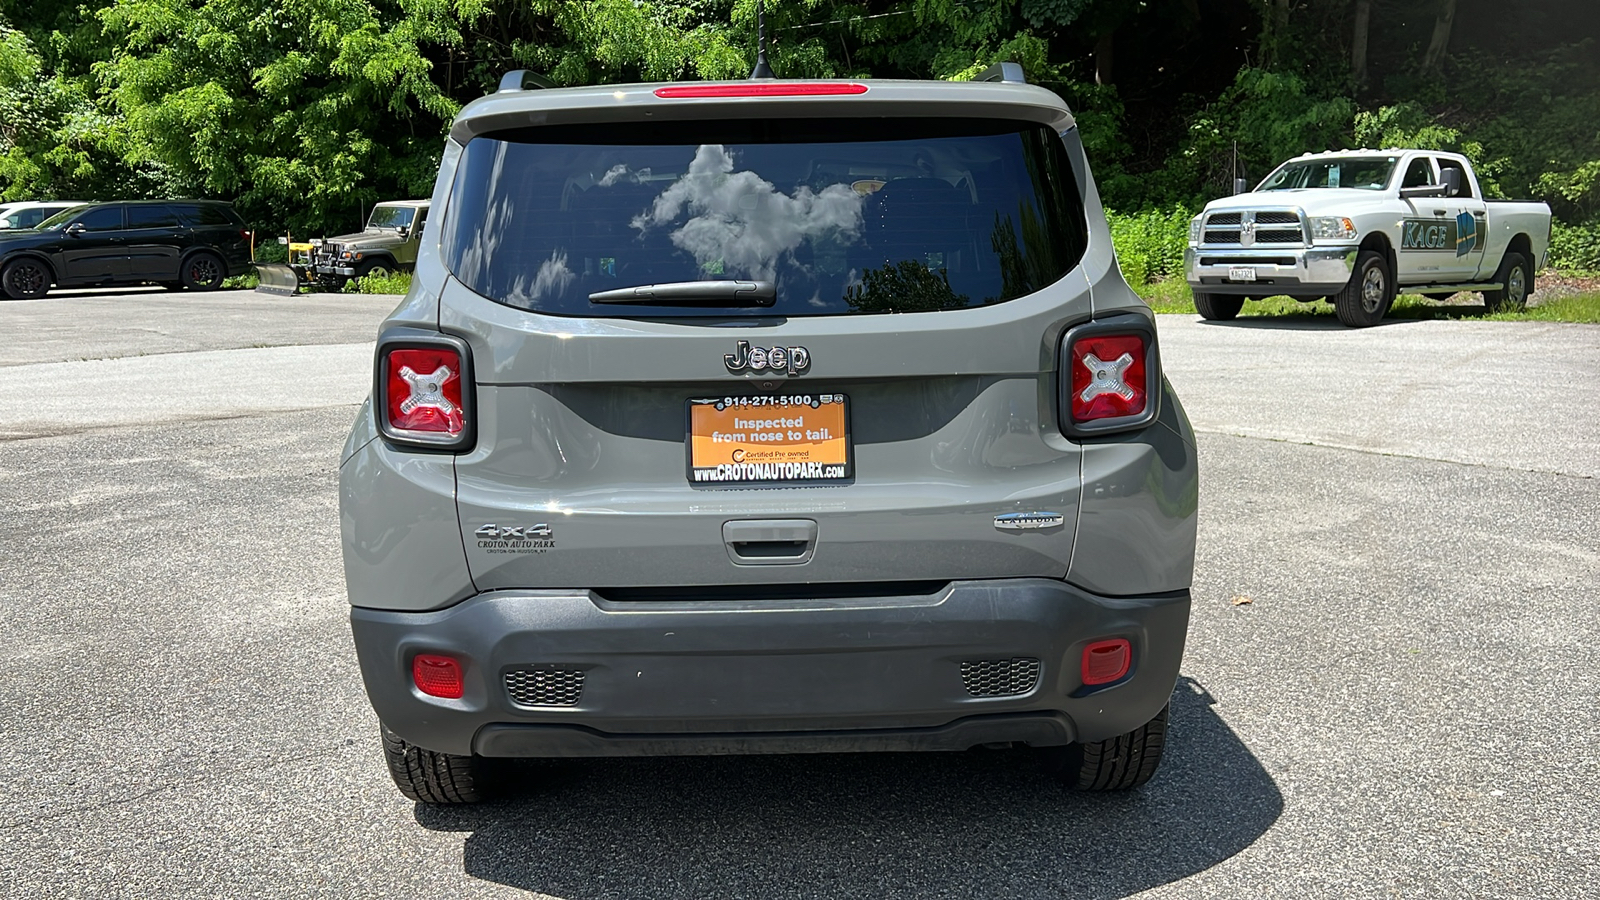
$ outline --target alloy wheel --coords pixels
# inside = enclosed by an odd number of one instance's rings
[[[1362,291],[1362,305],[1364,310],[1369,313],[1376,313],[1382,306],[1385,299],[1386,288],[1384,274],[1381,268],[1375,265],[1368,269],[1363,278]]]
[[[44,288],[46,284],[46,278],[42,267],[34,263],[24,262],[13,267],[10,271],[6,286],[9,292],[19,295],[26,296],[35,294]]]
[[[1509,275],[1507,282],[1506,298],[1514,307],[1523,305],[1526,299],[1526,280],[1523,268],[1519,265],[1513,268]]]
[[[211,284],[219,279],[220,272],[214,260],[208,257],[200,256],[190,263],[189,273],[190,279],[194,284],[207,285]]]

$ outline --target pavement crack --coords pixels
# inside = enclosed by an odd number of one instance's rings
[[[174,789],[191,785],[190,781],[173,779],[134,794],[27,817],[6,822],[0,822],[0,830],[8,830],[79,814],[113,808],[139,802],[154,796]],[[263,765],[235,765],[218,770],[222,774],[232,774],[248,770],[257,772],[275,769],[286,764],[314,759],[330,751],[350,750],[356,746],[356,741],[348,740],[336,745],[310,750],[299,754],[275,757]]]
[[[1339,443],[1299,438],[1273,437],[1212,428],[1193,427],[1195,434],[1207,434],[1274,443],[1316,447],[1369,455],[1440,463],[1464,467],[1523,473],[1551,475],[1588,481],[1595,480],[1596,476],[1592,474],[1551,469],[1521,467],[1490,463],[1473,462],[1388,450],[1377,450]]]
[[[356,409],[366,402],[364,398],[356,402],[345,402],[280,409],[270,409],[200,415],[170,417],[161,423],[133,422],[97,424],[69,428],[43,429],[37,431],[15,432],[0,431],[0,444],[91,434],[107,433],[121,430],[148,429],[176,424],[222,422],[253,419],[345,408]]]

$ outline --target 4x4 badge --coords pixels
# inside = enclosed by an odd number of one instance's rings
[[[793,375],[802,374],[810,368],[810,353],[804,346],[777,347],[751,347],[749,341],[739,340],[735,353],[725,354],[724,359],[727,370],[736,374],[747,371],[753,373],[769,372]]]
[[[555,547],[552,527],[547,524],[542,523],[525,526],[500,526],[496,524],[486,524],[475,530],[476,547],[483,552],[507,554],[542,553]]]
[[[488,524],[476,529],[475,534],[478,538],[491,539],[517,540],[532,539],[548,539],[552,537],[552,528],[547,524],[539,524],[524,526],[499,526],[495,524]]]

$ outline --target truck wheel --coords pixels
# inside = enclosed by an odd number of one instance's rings
[[[1203,319],[1213,321],[1233,320],[1241,311],[1245,298],[1211,293],[1195,293],[1193,297],[1197,311]]]
[[[1091,791],[1125,790],[1143,785],[1153,776],[1162,759],[1168,722],[1169,707],[1164,707],[1152,720],[1130,732],[1104,741],[1085,744],[1075,743],[1062,747],[1042,748],[1043,766],[1046,772],[1074,790]]]
[[[35,259],[25,257],[8,263],[0,271],[0,294],[16,300],[34,299],[44,296],[47,292],[51,283],[51,275],[45,264]]]
[[[220,288],[225,277],[225,268],[222,260],[214,254],[206,252],[200,252],[192,255],[184,262],[180,273],[182,285],[187,289],[208,291]]]
[[[1508,253],[1502,263],[1501,291],[1483,291],[1485,305],[1489,313],[1516,311],[1525,309],[1532,284],[1532,279],[1527,262],[1520,253]]]
[[[359,279],[371,276],[386,277],[396,272],[394,266],[386,260],[369,260],[363,262],[356,268],[354,277]]]
[[[1367,327],[1379,324],[1394,300],[1396,288],[1385,256],[1376,250],[1364,250],[1359,255],[1350,280],[1344,289],[1331,298],[1337,316],[1341,323],[1350,327]]]
[[[478,802],[483,798],[479,783],[482,760],[472,756],[459,756],[435,752],[412,745],[397,736],[385,726],[380,726],[384,753],[391,776],[402,794],[411,800],[432,804],[468,804]]]

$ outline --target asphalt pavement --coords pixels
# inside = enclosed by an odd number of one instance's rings
[[[1194,613],[1166,764],[1146,788],[1116,797],[1065,794],[1016,753],[609,760],[506,764],[510,795],[475,809],[434,809],[405,802],[388,780],[350,646],[339,556],[334,472],[341,443],[369,383],[370,337],[395,298],[234,294],[78,296],[0,305],[0,648],[0,894],[25,897],[366,896],[739,897],[1600,897],[1600,651],[1600,327],[1463,321],[1397,323],[1361,332],[1285,320],[1219,325],[1161,316],[1163,362],[1199,433],[1203,485]]]

